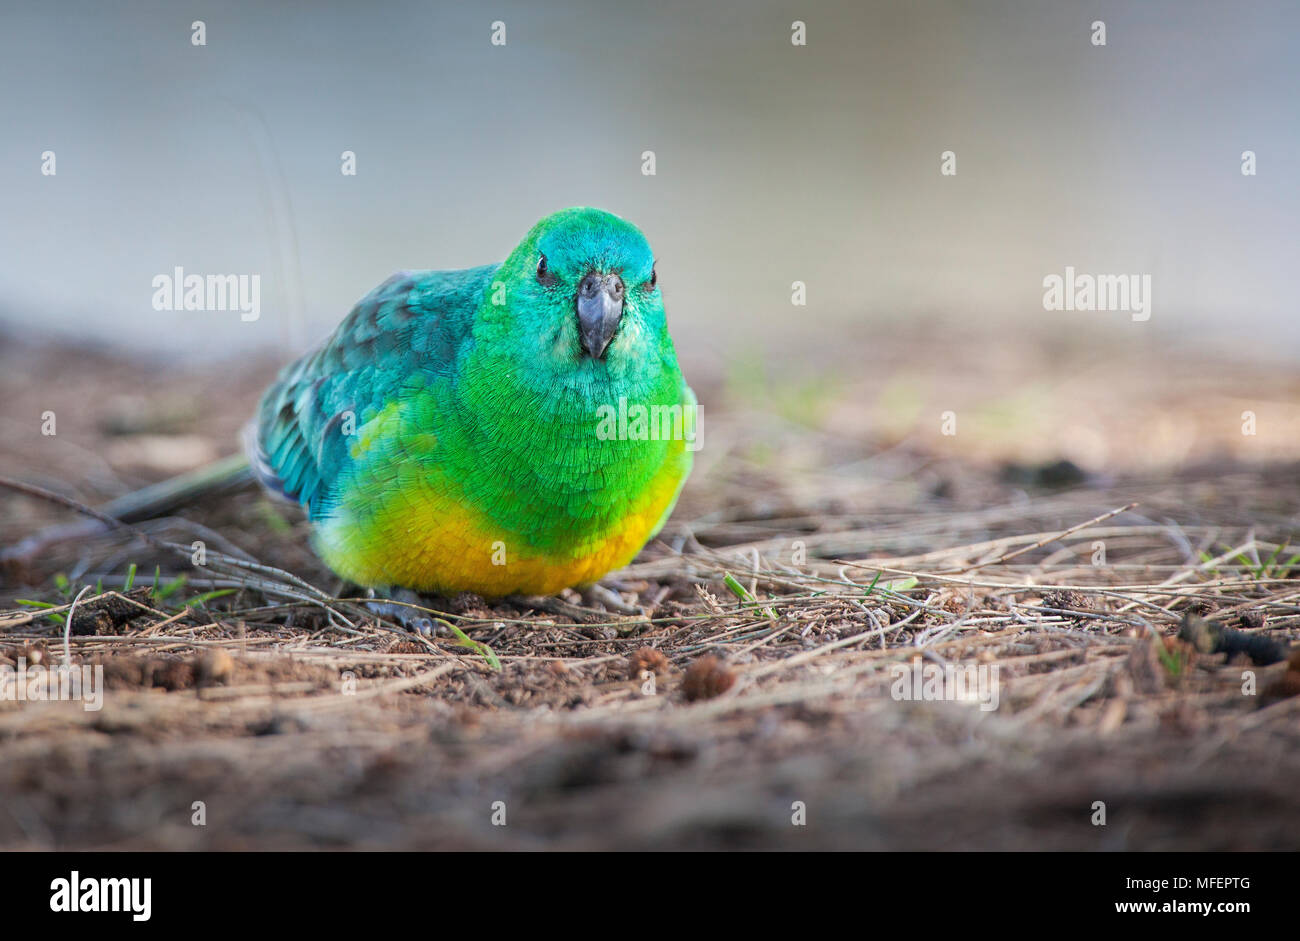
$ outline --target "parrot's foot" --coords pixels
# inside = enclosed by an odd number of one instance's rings
[[[431,614],[421,608],[436,607],[430,603],[430,599],[413,590],[401,588],[383,589],[382,594],[389,600],[364,602],[366,607],[380,617],[395,621],[407,629],[426,636],[433,636],[436,632],[436,622]],[[369,589],[367,593],[370,597],[374,597],[376,593],[374,589]]]
[[[616,590],[598,583],[581,590],[583,605],[590,607],[600,605],[609,611],[625,615],[640,616],[646,613],[640,605],[628,605]]]
[[[643,616],[645,612],[640,607],[627,605],[616,591],[601,585],[593,585],[579,591],[568,589],[556,596],[513,596],[507,600],[539,610],[569,618],[581,624],[601,619],[611,613],[630,616]]]

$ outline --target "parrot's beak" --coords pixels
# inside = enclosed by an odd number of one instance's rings
[[[623,281],[617,274],[603,274],[591,271],[580,283],[576,303],[582,346],[593,359],[601,359],[618,328],[622,317],[625,288]]]

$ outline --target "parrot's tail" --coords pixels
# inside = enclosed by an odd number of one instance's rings
[[[126,523],[140,522],[166,515],[200,497],[232,490],[253,479],[248,456],[237,454],[121,496],[97,508],[102,513]]]
[[[248,456],[238,454],[124,495],[96,508],[98,513],[124,523],[137,523],[167,515],[203,496],[231,491],[253,479]],[[109,526],[101,520],[93,518],[45,529],[0,552],[0,561],[29,560],[51,545],[72,540],[88,538],[106,530]]]

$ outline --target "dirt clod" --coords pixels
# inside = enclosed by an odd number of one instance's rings
[[[695,701],[713,698],[722,695],[736,683],[736,674],[722,661],[716,655],[708,654],[695,660],[687,669],[683,684],[684,693],[688,701]]]
[[[629,657],[628,670],[629,679],[637,679],[643,671],[649,671],[661,676],[668,672],[669,664],[667,657],[658,649],[647,646],[637,650]]]

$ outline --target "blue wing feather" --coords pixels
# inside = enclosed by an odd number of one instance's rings
[[[357,428],[383,407],[417,371],[432,377],[453,375],[461,347],[468,341],[474,316],[497,264],[467,270],[404,272],[394,275],[363,298],[325,342],[283,370],[262,398],[256,419],[245,433],[245,444],[255,476],[271,491],[303,504],[314,519],[328,512],[332,484],[349,455],[343,435],[338,433],[345,416],[351,411]]]

